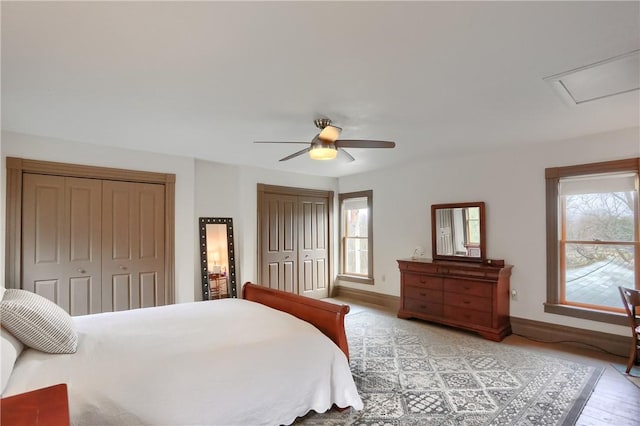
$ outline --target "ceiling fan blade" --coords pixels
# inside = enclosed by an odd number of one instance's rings
[[[342,148],[339,148],[339,150],[347,156],[349,162],[355,161],[355,159],[352,155]]]
[[[395,148],[395,142],[390,141],[368,140],[356,140],[344,139],[340,139],[335,141],[335,146],[341,148],[346,148],[344,147],[353,148]]]
[[[301,155],[307,152],[312,148],[310,147],[306,147],[308,148],[303,149],[292,154],[279,160],[281,162],[286,161]]]
[[[271,144],[276,143],[295,144],[309,144],[309,141],[304,142],[300,141],[255,141],[252,143],[261,144]]]

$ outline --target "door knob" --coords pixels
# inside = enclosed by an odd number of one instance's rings
[[[128,269],[127,268],[127,267],[121,265],[120,267],[119,265],[119,269],[124,270]]]
[[[80,268],[78,268],[77,271],[82,274],[84,274],[86,271],[84,269]]]

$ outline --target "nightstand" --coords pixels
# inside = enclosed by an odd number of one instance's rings
[[[67,384],[59,384],[52,386],[3,398],[0,401],[0,424],[3,426],[30,426],[34,425],[47,426],[68,426],[70,423],[68,403]]]

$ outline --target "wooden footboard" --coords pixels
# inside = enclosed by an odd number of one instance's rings
[[[339,305],[272,289],[248,282],[243,285],[242,294],[244,299],[256,302],[278,310],[286,312],[312,324],[333,341],[345,354],[349,360],[349,350],[344,325],[344,318],[350,309],[348,305]]]

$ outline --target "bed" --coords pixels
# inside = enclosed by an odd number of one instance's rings
[[[71,317],[78,337],[76,353],[70,354],[50,354],[26,347],[18,356],[2,397],[61,383],[67,383],[72,424],[99,425],[263,425],[289,424],[309,411],[324,412],[334,407],[362,409],[363,405],[350,372],[344,318],[350,308],[278,291],[248,283],[243,286],[243,299],[227,299],[171,305],[126,311]]]

